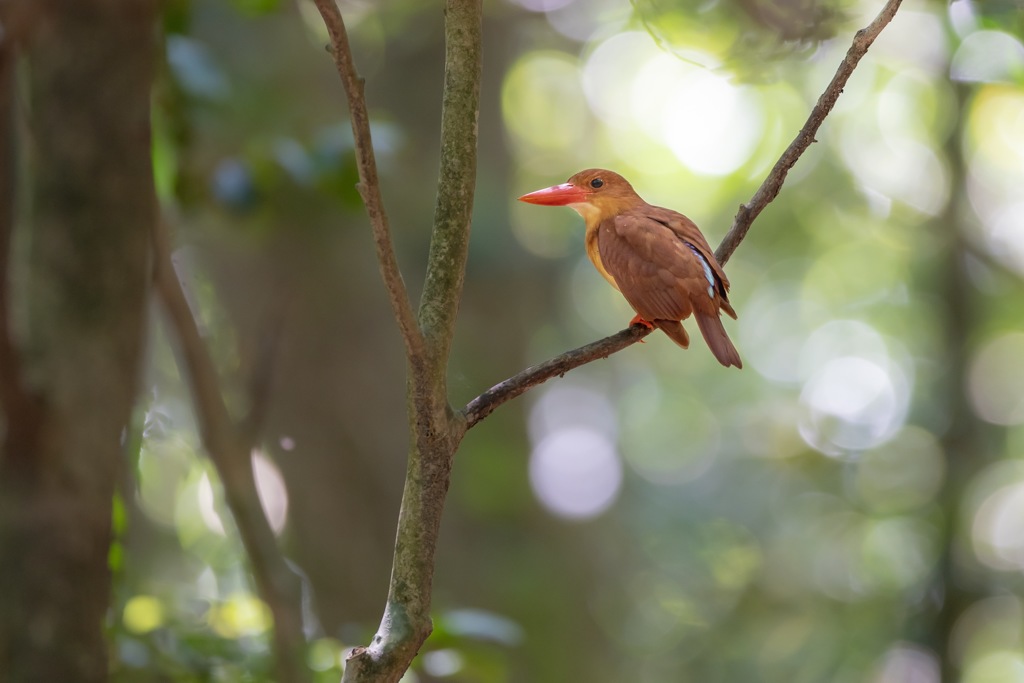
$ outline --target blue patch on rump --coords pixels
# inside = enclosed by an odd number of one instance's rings
[[[709,283],[708,294],[710,298],[714,297],[715,276],[712,268],[705,257],[700,252],[697,248],[687,242],[686,244],[690,249],[698,258],[704,271],[705,277]]]

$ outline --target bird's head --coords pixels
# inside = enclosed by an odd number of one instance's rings
[[[602,169],[587,169],[574,175],[565,183],[535,191],[519,197],[519,201],[546,206],[568,206],[578,212],[589,223],[593,220],[599,220],[644,203],[627,180],[617,173]]]

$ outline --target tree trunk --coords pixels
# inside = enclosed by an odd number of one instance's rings
[[[154,56],[155,4],[149,0],[53,0],[33,3],[32,34],[23,38],[30,102],[13,109],[29,116],[25,146],[30,172],[30,225],[22,230],[29,254],[26,268],[4,282],[2,365],[4,428],[0,470],[0,681],[104,681],[107,677],[107,648],[102,627],[109,607],[110,577],[107,560],[111,534],[112,499],[122,463],[122,440],[137,386],[149,276],[150,237],[156,209],[150,162],[149,101]],[[8,254],[12,229],[5,231],[3,256]]]
[[[993,459],[986,442],[983,426],[975,416],[968,400],[967,379],[970,356],[969,340],[981,323],[979,297],[967,270],[969,252],[963,224],[969,213],[966,196],[967,168],[962,149],[969,97],[968,87],[962,83],[953,85],[960,116],[945,145],[952,176],[950,201],[935,223],[936,231],[942,241],[942,251],[934,292],[944,303],[942,322],[946,347],[945,370],[948,422],[942,441],[946,462],[946,476],[940,500],[945,517],[939,566],[931,592],[939,602],[938,613],[929,619],[926,643],[934,648],[940,660],[942,683],[954,683],[961,679],[960,663],[950,643],[959,619],[974,601],[986,596],[968,578],[961,559],[963,547],[969,536],[969,530],[965,530],[963,514],[968,489],[974,479]]]

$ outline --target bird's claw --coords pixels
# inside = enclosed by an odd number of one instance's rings
[[[641,325],[649,329],[654,329],[654,324],[641,317],[638,313],[632,318],[630,322],[630,326],[637,325]],[[646,343],[644,339],[638,339],[639,343]]]

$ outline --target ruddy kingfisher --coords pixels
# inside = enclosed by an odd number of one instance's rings
[[[569,206],[584,218],[586,226],[585,240],[586,252],[600,274],[621,293],[637,314],[630,323],[659,328],[684,349],[689,347],[689,337],[681,322],[692,314],[710,350],[723,366],[742,368],[742,362],[720,319],[721,310],[735,319],[737,315],[728,300],[729,281],[704,236],[691,220],[678,212],[649,204],[638,195],[628,181],[619,174],[603,169],[588,169],[573,175],[567,182],[523,195],[519,201],[546,206]]]

